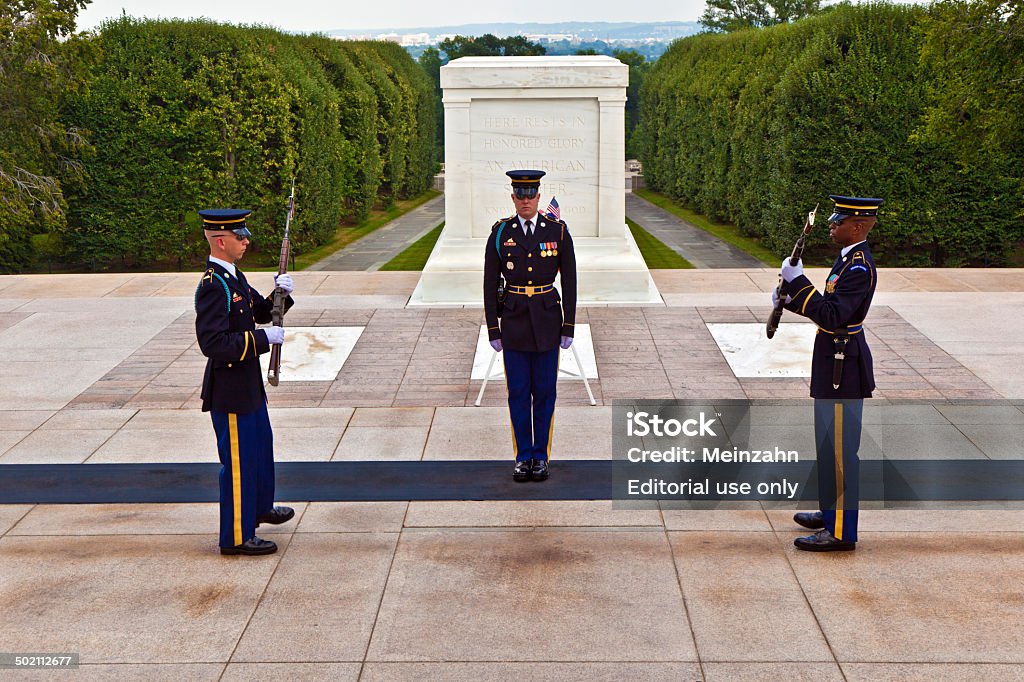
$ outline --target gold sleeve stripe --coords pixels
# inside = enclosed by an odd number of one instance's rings
[[[805,314],[804,313],[811,297],[816,293],[817,293],[812,284],[810,287],[811,289],[804,301],[801,308],[801,314]]]
[[[801,294],[809,288],[813,288],[813,284],[809,284],[798,291],[793,297],[794,299],[798,298]]]

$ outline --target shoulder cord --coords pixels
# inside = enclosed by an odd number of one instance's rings
[[[225,280],[220,275],[213,271],[212,276],[220,282],[225,292],[227,303],[227,311],[230,315],[231,305],[231,297],[229,288]],[[197,287],[194,296],[194,307],[197,312],[198,310],[198,296],[199,290],[202,286],[202,280]]]
[[[500,260],[500,255],[501,251],[500,246],[500,240],[503,230],[507,223],[507,221],[502,221],[496,233],[495,242],[495,248]]]

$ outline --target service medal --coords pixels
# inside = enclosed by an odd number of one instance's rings
[[[557,256],[557,249],[551,251],[553,256]]]
[[[838,279],[838,274],[832,274],[828,279],[826,283],[825,290],[828,294],[834,293]]]

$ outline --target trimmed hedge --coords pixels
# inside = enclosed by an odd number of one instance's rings
[[[968,154],[959,126],[935,126],[945,81],[951,79],[946,63],[958,60],[961,76],[985,80],[994,60],[1003,60],[1023,76],[1019,51],[980,56],[982,40],[975,59],[931,48],[941,30],[960,35],[968,26],[948,5],[970,6],[965,3],[939,3],[929,10],[911,6],[880,4],[837,7],[821,15],[791,24],[724,35],[705,34],[677,41],[650,71],[641,93],[641,120],[637,136],[648,184],[714,219],[733,221],[743,233],[760,238],[781,257],[791,249],[807,211],[819,200],[826,212],[831,206],[828,193],[884,197],[883,215],[871,241],[880,263],[917,266],[1003,264],[1024,235],[1019,217],[1024,213],[1023,144],[986,155]],[[827,230],[818,228],[809,239],[810,259],[831,259]],[[1021,124],[1021,108],[1000,112]]]
[[[206,247],[195,210],[210,206],[233,206],[253,209],[250,224],[264,262],[274,262],[285,222],[285,198],[293,174],[297,179],[298,209],[291,233],[294,252],[305,252],[331,239],[343,220],[363,220],[376,201],[388,202],[428,186],[435,169],[431,159],[418,153],[423,144],[433,145],[433,91],[421,69],[405,52],[370,43],[350,44],[317,36],[293,36],[263,27],[239,27],[203,21],[142,21],[124,18],[105,24],[95,39],[101,56],[85,89],[65,103],[66,121],[87,130],[96,154],[85,163],[85,180],[68,190],[68,226],[63,237],[72,257],[97,268],[115,259],[136,264],[177,259],[179,266],[204,254]],[[425,113],[420,100],[432,102]]]

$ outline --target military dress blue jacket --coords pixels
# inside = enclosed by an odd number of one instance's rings
[[[222,265],[208,260],[208,267],[197,288],[195,296],[196,332],[200,349],[207,360],[202,389],[202,410],[243,414],[253,412],[260,408],[267,400],[258,356],[270,349],[266,332],[255,325],[270,322],[273,303],[272,297],[264,297],[247,282],[243,273],[238,268],[232,277]],[[290,296],[286,300],[286,310],[294,303]]]
[[[875,388],[872,356],[866,340],[862,324],[867,316],[877,284],[877,271],[867,243],[862,241],[844,256],[837,257],[827,279],[824,293],[818,292],[806,276],[802,275],[783,285],[782,294],[793,297],[786,309],[809,318],[819,326],[813,349],[810,394],[812,398],[840,399],[869,398]],[[847,336],[842,376],[838,390],[833,387],[833,370],[835,350],[835,338],[837,334]]]
[[[504,349],[529,352],[544,352],[558,347],[561,336],[574,337],[577,295],[576,264],[572,238],[564,222],[539,214],[532,236],[525,234],[517,215],[502,219],[494,224],[486,244],[483,289],[485,314],[489,340],[501,339]],[[560,272],[562,293],[556,289],[531,295],[513,292],[518,288],[551,285]],[[497,283],[502,274],[510,290],[505,299],[500,324],[497,312]]]

